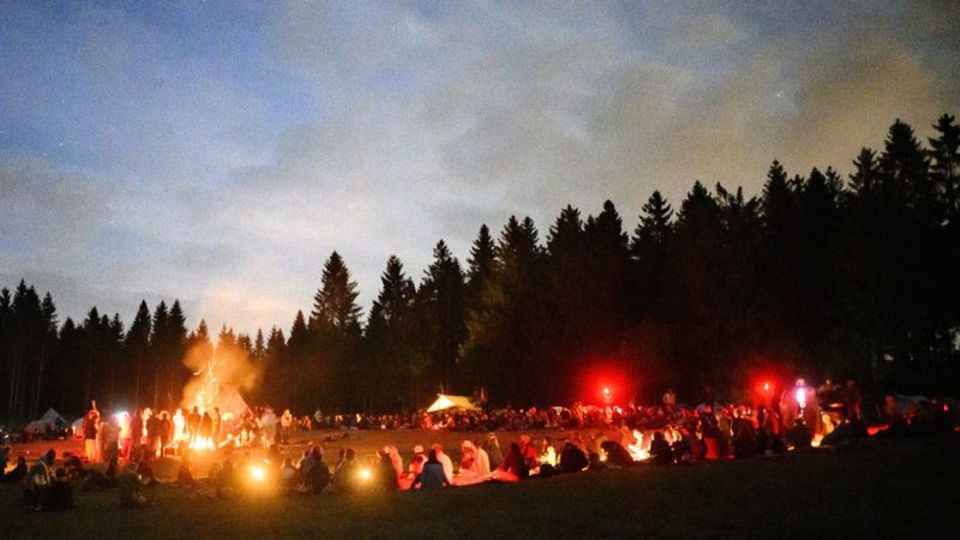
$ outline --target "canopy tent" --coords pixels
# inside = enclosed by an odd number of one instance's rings
[[[46,430],[48,426],[49,426],[56,430],[62,429],[68,425],[68,422],[58,413],[53,408],[49,408],[40,418],[29,423],[26,427],[26,431],[34,433],[38,433]]]
[[[479,410],[480,408],[473,403],[470,398],[463,396],[459,396],[442,394],[438,394],[437,398],[427,410],[428,413],[436,412],[453,408],[464,410]]]

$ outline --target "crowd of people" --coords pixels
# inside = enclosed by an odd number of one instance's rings
[[[775,455],[816,445],[844,445],[868,437],[858,390],[852,381],[841,387],[828,381],[816,389],[801,381],[774,396],[766,384],[750,406],[706,401],[695,407],[682,405],[673,391],[668,389],[657,406],[592,406],[576,403],[569,407],[487,410],[456,410],[400,416],[328,415],[318,411],[311,417],[298,417],[286,410],[278,417],[270,407],[248,409],[236,418],[215,408],[152,412],[149,408],[127,413],[101,414],[94,401],[78,435],[84,439],[83,455],[62,455],[60,468],[52,449],[30,466],[22,456],[9,468],[10,447],[0,454],[4,483],[19,483],[25,504],[49,511],[73,506],[73,489],[97,490],[118,488],[123,506],[147,504],[142,488],[158,483],[153,469],[157,459],[168,457],[178,458],[177,485],[206,491],[211,497],[224,497],[248,489],[269,489],[288,494],[316,494],[323,491],[348,492],[367,490],[427,490],[492,482],[511,482],[598,469],[633,467],[643,462],[659,465],[677,465]],[[332,466],[327,465],[324,442],[310,442],[298,459],[283,455],[294,431],[311,431],[325,429],[346,433],[358,429],[415,429],[426,438],[441,429],[464,433],[457,462],[440,443],[408,448],[406,461],[396,446],[386,446],[375,454],[360,456],[351,448],[341,448]],[[905,401],[890,395],[878,411],[885,427],[878,436],[898,436],[955,429],[956,422],[949,403],[925,400]],[[204,480],[194,479],[191,455],[195,452],[215,452],[219,458]],[[549,435],[532,438],[526,431],[538,431]],[[515,440],[500,449],[503,435]]]

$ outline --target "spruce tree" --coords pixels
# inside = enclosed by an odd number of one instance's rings
[[[150,312],[146,302],[142,300],[135,317],[126,336],[125,350],[133,365],[132,375],[133,389],[132,405],[136,407],[142,405],[143,389],[142,382],[145,375],[143,372],[146,366],[148,356],[152,323]]]

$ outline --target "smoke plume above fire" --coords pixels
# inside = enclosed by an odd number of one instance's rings
[[[247,353],[232,343],[220,343],[215,347],[206,343],[193,346],[188,351],[183,360],[183,364],[194,373],[183,389],[181,405],[185,410],[191,410],[196,406],[201,413],[218,407],[225,420],[229,418],[238,419],[247,407],[241,392],[252,390],[259,379],[261,368],[251,361]]]

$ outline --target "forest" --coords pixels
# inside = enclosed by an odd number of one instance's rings
[[[306,413],[317,407],[341,411],[393,412],[421,407],[439,390],[466,395],[482,390],[491,405],[543,405],[590,399],[595,380],[614,380],[620,394],[647,403],[672,385],[683,400],[694,401],[709,386],[718,396],[734,395],[760,374],[857,380],[869,392],[957,393],[960,377],[960,128],[947,113],[934,124],[935,136],[922,143],[911,127],[898,120],[890,128],[880,151],[862,148],[845,178],[832,168],[793,175],[773,160],[759,194],[696,181],[682,201],[668,201],[656,190],[650,195],[632,231],[610,200],[593,216],[567,205],[544,232],[529,218],[511,217],[498,234],[483,225],[463,263],[441,239],[435,246],[431,265],[418,277],[395,256],[388,257],[376,299],[364,315],[346,260],[334,251],[325,262],[311,309],[295,313],[292,322],[245,335],[225,327],[211,331],[203,320],[190,330],[179,301],[141,304],[131,323],[92,307],[84,320],[60,319],[52,294],[41,294],[25,281],[0,291],[0,419],[32,418],[51,406],[64,413],[80,412],[92,398],[104,407],[177,407],[191,370],[183,363],[188,351],[246,356],[258,376],[241,390],[249,403],[268,403]]]

